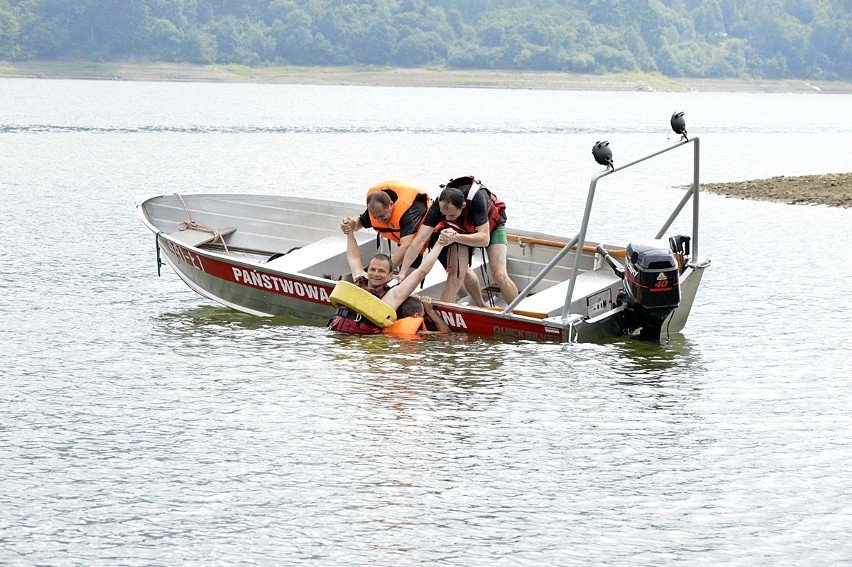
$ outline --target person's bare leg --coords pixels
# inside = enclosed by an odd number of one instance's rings
[[[490,271],[500,289],[503,299],[507,304],[512,302],[518,296],[519,292],[515,283],[509,278],[507,270],[507,253],[508,249],[507,245],[501,244],[492,244],[487,249]]]
[[[472,299],[473,304],[479,307],[485,307],[486,304],[482,296],[482,292],[479,280],[475,272],[472,268],[468,267],[464,279],[464,283],[465,289]]]
[[[459,249],[465,249],[463,266],[467,266],[466,247],[457,245],[450,245],[447,250],[447,278],[444,289],[440,298],[441,301],[453,303],[457,302],[458,292],[461,286],[463,269],[459,268],[461,259],[460,258]]]

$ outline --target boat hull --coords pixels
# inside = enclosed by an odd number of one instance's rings
[[[327,279],[265,269],[250,263],[225,259],[219,254],[183,245],[162,234],[157,239],[163,259],[189,287],[205,297],[233,309],[258,316],[287,316],[314,324],[326,324],[336,310],[329,301],[335,282]],[[453,331],[469,334],[539,341],[544,340],[563,341],[565,325],[555,321],[544,322],[535,318],[519,316],[503,316],[497,311],[440,302],[435,302],[435,310]]]
[[[328,299],[333,287],[333,282],[314,277],[263,270],[259,266],[244,262],[222,260],[218,255],[210,254],[198,249],[181,245],[160,235],[157,241],[166,262],[189,287],[207,298],[237,310],[259,316],[275,316],[284,315],[315,322],[329,319],[334,311]]]

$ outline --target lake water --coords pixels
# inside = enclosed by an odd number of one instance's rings
[[[451,177],[474,173],[507,202],[510,226],[568,235],[576,234],[590,178],[600,169],[591,159],[591,146],[608,139],[618,166],[675,142],[667,123],[673,111],[685,111],[689,134],[701,138],[702,182],[852,171],[852,95],[625,93],[66,81],[0,79],[0,232],[0,377],[0,564],[55,565],[596,565],[826,565],[852,562],[852,387],[849,365],[852,348],[852,285],[846,265],[852,233],[852,210],[747,201],[702,195],[701,255],[712,258],[686,329],[663,346],[623,338],[602,344],[546,344],[469,339],[412,341],[329,335],[324,329],[250,317],[214,305],[193,293],[167,268],[158,279],[153,235],[143,227],[133,206],[136,195],[201,192],[281,193],[360,202],[367,187],[392,177],[432,190]],[[641,166],[601,181],[588,238],[618,243],[655,234],[691,179],[691,148],[663,169]]]

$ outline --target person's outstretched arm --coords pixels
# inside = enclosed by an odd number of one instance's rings
[[[440,240],[424,258],[420,266],[409,274],[402,282],[388,291],[382,299],[395,310],[398,308],[401,303],[411,295],[430,271],[435,264],[441,251],[446,244]]]
[[[403,263],[408,250],[416,236],[416,233],[408,236],[401,237],[398,248],[393,252],[392,261],[394,267],[400,267]]]
[[[427,296],[422,296],[420,299],[424,308],[424,312],[428,318],[432,321],[436,328],[436,333],[447,333],[452,332],[450,328],[439,314],[434,309],[432,303],[432,298]]]
[[[351,271],[353,279],[357,279],[360,275],[364,274],[364,265],[361,253],[353,231],[349,230],[350,231],[345,231],[347,236],[347,261]]]
[[[403,281],[409,277],[409,268],[419,254],[428,240],[434,229],[434,228],[423,223],[414,236],[409,245],[399,266],[399,278]]]

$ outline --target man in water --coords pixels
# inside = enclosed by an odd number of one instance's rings
[[[407,336],[427,334],[449,334],[451,329],[432,306],[432,299],[427,296],[420,297],[413,295],[406,298],[397,310],[397,320],[390,326],[383,329],[383,333],[402,337]]]
[[[373,257],[365,270],[361,253],[353,232],[347,225],[341,227],[347,236],[347,259],[355,285],[377,297],[396,311],[400,306],[415,290],[433,267],[447,242],[445,237],[440,236],[430,252],[424,258],[420,266],[413,270],[405,281],[393,287],[388,285],[393,276],[391,258],[384,254],[379,254]],[[329,330],[352,334],[378,334],[382,332],[382,328],[376,325],[354,310],[341,305],[329,325]]]

